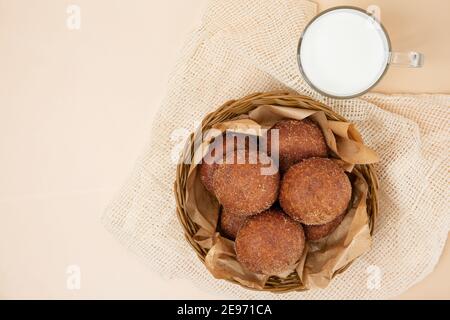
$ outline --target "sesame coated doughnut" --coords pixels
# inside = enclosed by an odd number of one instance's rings
[[[319,126],[314,122],[308,119],[300,120],[287,119],[276,122],[269,131],[267,137],[268,154],[271,155],[272,131],[278,129],[279,145],[279,160],[280,170],[282,173],[288,170],[290,166],[304,159],[314,157],[327,157],[327,146],[322,132]]]
[[[212,180],[216,165],[215,163],[209,164],[205,162],[204,162],[199,165],[199,171],[200,179],[204,186],[210,193],[214,194]]]
[[[246,268],[253,272],[269,275],[275,275],[286,271],[297,262],[301,258],[305,245],[305,238],[303,228],[301,224],[295,221],[278,209],[273,208],[248,218],[238,232],[235,243],[235,247],[238,261]]]
[[[306,239],[312,241],[318,240],[327,236],[333,232],[340,224],[344,218],[346,214],[342,214],[332,221],[325,224],[319,225],[304,225],[304,230]]]
[[[246,220],[247,216],[239,215],[237,215],[223,208],[221,213],[220,220],[220,225],[221,229],[225,236],[229,238],[234,240],[240,228]]]
[[[279,201],[281,206],[286,213],[296,220],[307,225],[316,225],[325,224],[332,221],[345,212],[350,201],[352,190],[349,179],[341,167],[330,159],[322,158],[310,158],[294,165],[288,170],[284,176],[281,184]]]
[[[271,206],[276,200],[278,196],[280,177],[279,173],[268,156],[253,150],[237,150],[226,154],[227,161],[221,164],[217,164],[213,176],[213,188],[218,201],[222,204],[225,209],[238,215],[252,215],[263,211]],[[230,157],[235,160],[231,163],[227,162]]]
[[[209,147],[209,151],[204,157],[202,162],[199,166],[199,171],[200,179],[204,186],[210,193],[214,194],[213,185],[213,175],[216,168],[216,163],[220,156],[225,155],[227,151],[235,150],[240,149],[248,149],[250,145],[251,147],[256,149],[257,143],[257,136],[247,135],[239,133],[231,132],[227,132],[222,135],[222,139],[216,139],[211,143]],[[204,161],[207,159],[209,161]]]

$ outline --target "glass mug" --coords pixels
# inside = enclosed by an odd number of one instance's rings
[[[297,51],[297,58],[301,74],[309,85],[318,92],[328,97],[346,99],[355,97],[364,94],[376,85],[384,75],[390,66],[422,67],[423,63],[423,55],[417,52],[400,53],[392,51],[389,37],[384,27],[374,16],[359,8],[348,6],[341,6],[325,10],[310,21],[304,30],[300,38]]]

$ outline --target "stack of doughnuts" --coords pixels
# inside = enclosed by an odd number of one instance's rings
[[[300,259],[303,253],[306,241],[315,241],[330,235],[343,220],[351,199],[352,187],[349,178],[341,167],[334,161],[328,158],[328,150],[322,130],[314,121],[308,119],[300,120],[285,119],[276,122],[268,132],[266,142],[258,144],[257,136],[228,133],[210,145],[210,150],[199,167],[200,178],[206,189],[216,197],[222,207],[219,226],[221,234],[235,241],[236,256],[241,265],[250,271],[268,275],[276,275],[291,269]]]

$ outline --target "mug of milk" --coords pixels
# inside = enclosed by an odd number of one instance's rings
[[[352,98],[364,94],[377,84],[390,66],[396,66],[421,67],[423,63],[423,55],[417,52],[411,52],[401,53],[392,51],[389,37],[384,27],[374,16],[357,7],[341,6],[326,10],[314,18],[306,27],[299,41],[297,53],[299,68],[304,78],[313,89],[326,96],[334,98]]]

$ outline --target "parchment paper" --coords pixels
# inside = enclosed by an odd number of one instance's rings
[[[308,241],[303,258],[289,270],[283,274],[273,276],[286,277],[292,272],[297,272],[305,288],[310,289],[326,287],[338,272],[356,258],[369,250],[371,246],[371,239],[366,208],[366,202],[368,186],[362,175],[354,168],[354,164],[367,164],[379,161],[377,154],[372,150],[364,145],[361,137],[355,126],[350,123],[328,120],[323,112],[289,107],[284,107],[269,105],[262,105],[253,110],[246,116],[241,116],[236,119],[215,125],[210,132],[197,131],[193,139],[197,141],[203,135],[204,139],[195,151],[189,172],[187,184],[187,212],[190,217],[200,228],[193,239],[202,247],[209,250],[205,260],[205,265],[214,277],[221,279],[227,279],[236,281],[248,287],[258,289],[263,288],[269,276],[255,273],[248,271],[237,261],[233,241],[221,236],[217,229],[220,206],[216,198],[206,191],[197,174],[196,167],[207,151],[211,140],[227,130],[249,134],[260,135],[263,129],[267,129],[280,120],[286,118],[301,120],[309,117],[319,125],[323,133],[331,155],[349,174],[352,185],[352,200],[345,218],[336,230],[329,236],[314,242]]]

